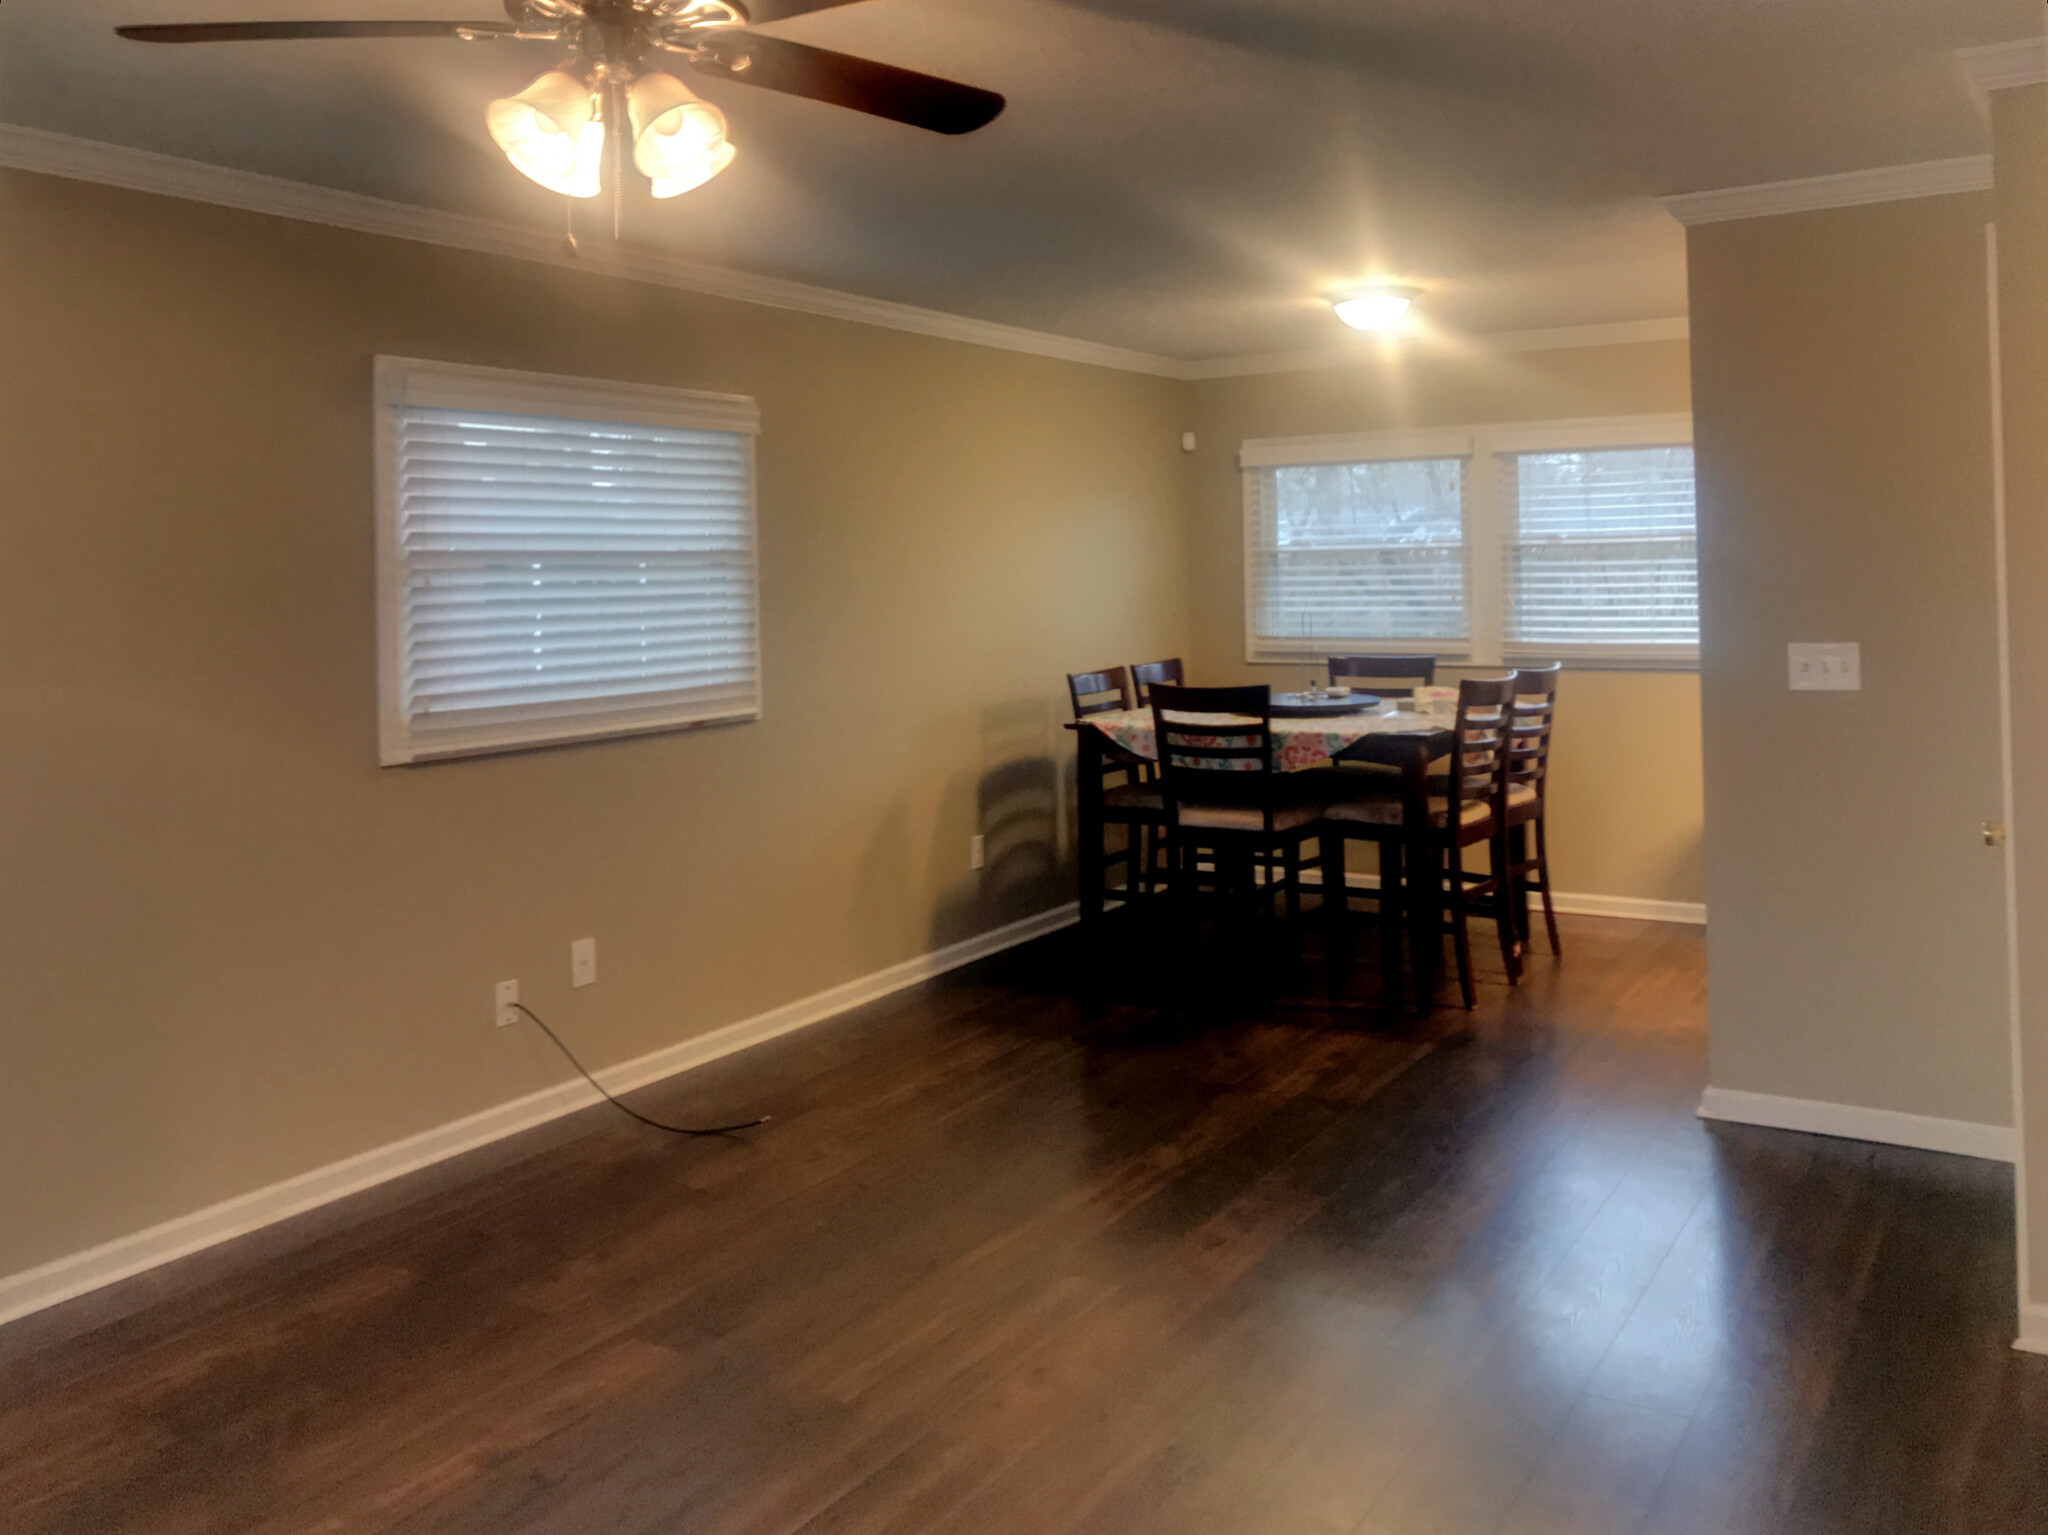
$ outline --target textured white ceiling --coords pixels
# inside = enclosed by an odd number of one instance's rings
[[[713,79],[701,91],[727,110],[740,158],[707,187],[662,205],[628,185],[622,238],[727,266],[1188,359],[1319,346],[1337,334],[1322,297],[1340,283],[1387,272],[1424,285],[1429,323],[1458,333],[1670,317],[1685,309],[1681,232],[1649,200],[1661,195],[1981,152],[1987,130],[1951,58],[1953,49],[2039,34],[2040,0],[870,0],[775,27],[779,34],[1001,90],[1010,109],[985,131],[954,140]],[[419,204],[558,228],[564,205],[510,170],[482,131],[483,106],[553,62],[548,46],[419,41],[142,46],[112,36],[122,22],[294,18],[502,18],[493,0],[5,0],[0,6],[0,119]],[[587,239],[610,219],[580,211]]]

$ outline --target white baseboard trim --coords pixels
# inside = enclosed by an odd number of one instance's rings
[[[2038,1354],[2048,1354],[2048,1305],[2022,1302],[2019,1312],[2019,1334],[2013,1346],[2020,1351]]]
[[[47,1263],[0,1279],[0,1324],[7,1322],[601,1102],[599,1094],[579,1079],[557,1085]],[[608,1091],[622,1094],[843,1013],[931,978],[1075,923],[1078,907],[1070,902],[596,1073]]]
[[[1557,912],[1565,914],[1677,923],[1704,926],[1707,920],[1705,903],[1680,902],[1643,898],[1558,891],[1553,896],[1553,904]]]
[[[2015,1161],[2017,1143],[2012,1128],[1834,1103],[1710,1087],[1706,1088],[1697,1112],[1701,1118],[1888,1144],[2006,1162]]]
[[[1704,925],[1707,919],[1705,903],[1677,902],[1644,898],[1565,892],[1553,893],[1553,905],[1560,914],[1580,915]],[[1346,883],[1353,888],[1373,890],[1378,889],[1378,876],[1371,874],[1347,872]],[[1304,884],[1320,885],[1320,870],[1304,869]]]

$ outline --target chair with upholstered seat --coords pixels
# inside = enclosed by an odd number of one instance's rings
[[[1170,889],[1190,901],[1199,880],[1202,853],[1212,855],[1217,889],[1226,897],[1239,896],[1256,911],[1262,944],[1275,890],[1284,895],[1290,919],[1300,915],[1301,845],[1317,836],[1326,801],[1304,795],[1302,784],[1280,770],[1274,758],[1270,687],[1187,688],[1156,681],[1149,690],[1171,859]]]
[[[1530,939],[1529,896],[1540,896],[1552,956],[1562,956],[1548,867],[1546,810],[1548,768],[1561,663],[1516,669],[1506,775],[1506,856],[1515,913],[1525,945]],[[1534,852],[1529,850],[1533,827]]]
[[[1403,854],[1417,830],[1404,824],[1404,801],[1397,792],[1377,791],[1332,805],[1326,814],[1322,848],[1324,889],[1338,892],[1339,910],[1348,904],[1344,892],[1343,846],[1346,838],[1375,841],[1381,860],[1380,907],[1384,918],[1397,911],[1411,917],[1413,901],[1447,905],[1465,1007],[1477,1006],[1469,942],[1469,915],[1482,909],[1497,922],[1502,956],[1510,984],[1520,981],[1521,931],[1511,910],[1504,844],[1506,774],[1515,682],[1506,677],[1461,681],[1449,770],[1440,793],[1427,799],[1429,824],[1422,837],[1431,852],[1429,868],[1404,867]],[[1485,842],[1491,854],[1486,872],[1465,869],[1464,851]]]
[[[1395,702],[1412,699],[1418,688],[1433,685],[1436,662],[1435,655],[1339,655],[1326,658],[1330,684]],[[1374,786],[1392,789],[1398,781],[1398,770],[1376,762],[1340,761],[1331,770],[1340,776],[1340,784],[1356,788],[1362,780],[1370,780]],[[1349,792],[1341,786],[1337,793]]]
[[[1132,664],[1129,668],[1134,708],[1149,708],[1149,687],[1158,682],[1180,687],[1184,682],[1184,667],[1181,658],[1173,657],[1153,662]],[[1146,855],[1146,865],[1148,888],[1155,888],[1166,876],[1166,836],[1162,833],[1149,837]]]
[[[1150,764],[1108,742],[1102,754],[1101,800],[1103,825],[1116,824],[1127,827],[1126,845],[1103,853],[1104,895],[1118,899],[1154,893],[1157,858],[1154,848],[1164,829],[1164,801]],[[1095,715],[1134,708],[1131,681],[1126,667],[1114,667],[1104,671],[1067,675],[1074,720],[1084,723]],[[1124,870],[1122,885],[1109,884],[1110,871],[1118,866]]]

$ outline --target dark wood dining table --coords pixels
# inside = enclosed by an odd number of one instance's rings
[[[1449,722],[1422,716],[1379,716],[1370,730],[1331,753],[1324,762],[1367,762],[1400,769],[1405,841],[1403,864],[1412,891],[1419,882],[1426,890],[1438,890],[1436,880],[1416,881],[1416,871],[1435,869],[1435,851],[1428,832],[1428,764],[1450,755],[1454,736]],[[1145,759],[1121,747],[1098,718],[1067,723],[1077,740],[1079,805],[1079,911],[1084,922],[1097,922],[1105,915],[1102,777],[1113,763]],[[1410,965],[1418,1007],[1426,1011],[1431,1004],[1440,960],[1441,893],[1434,899],[1409,899],[1406,903],[1410,944]]]

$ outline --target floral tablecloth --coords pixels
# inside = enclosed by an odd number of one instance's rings
[[[1448,727],[1448,721],[1424,715],[1388,711],[1315,718],[1273,718],[1272,723],[1275,766],[1282,771],[1297,771],[1330,766],[1335,756],[1367,735],[1408,733]],[[1124,751],[1147,760],[1157,760],[1158,752],[1150,710],[1108,711],[1087,717],[1085,724],[1098,728]],[[1240,721],[1243,717],[1229,715],[1187,715],[1185,723],[1214,723],[1221,728]],[[1193,744],[1239,744],[1245,741],[1222,728],[1215,736],[1194,738]],[[1230,764],[1245,771],[1254,770],[1251,762],[1239,761]]]

